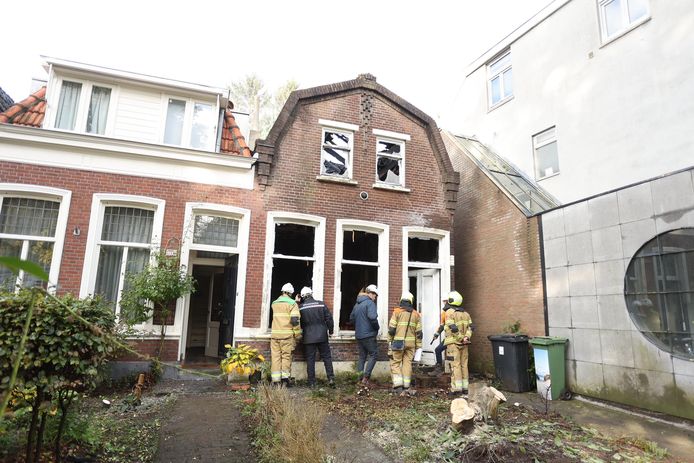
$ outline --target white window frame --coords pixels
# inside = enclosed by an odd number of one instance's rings
[[[543,180],[557,175],[561,172],[559,165],[558,138],[557,133],[556,126],[552,126],[532,136],[533,156],[534,167],[535,173],[535,177],[537,181]],[[538,169],[537,167],[538,159],[537,157],[538,149],[552,143],[557,143],[557,164],[558,170],[548,175],[538,176]],[[537,138],[551,131],[553,131],[553,137],[540,143],[537,142]]]
[[[440,271],[440,285],[441,294],[444,295],[450,292],[450,286],[451,274],[450,270],[451,264],[450,232],[445,230],[415,226],[406,226],[402,228],[402,288],[407,288],[409,285],[409,279],[408,272],[410,267],[437,269]],[[438,262],[434,263],[409,261],[408,238],[420,238],[435,239],[439,241],[439,253]]]
[[[343,260],[343,236],[345,231],[359,231],[377,234],[379,239],[378,246],[378,262],[373,266],[378,266],[377,274],[379,294],[377,300],[378,321],[381,327],[380,337],[384,339],[387,335],[386,325],[388,321],[389,267],[389,248],[390,244],[389,235],[389,225],[369,221],[346,219],[340,219],[336,221],[334,296],[333,305],[333,317],[335,321],[335,335],[347,338],[354,338],[355,334],[354,330],[341,330],[339,326],[340,314],[342,310],[351,310],[352,307],[341,308],[341,268],[343,263],[365,265],[360,261]]]
[[[49,273],[49,281],[47,287],[48,292],[55,293],[59,276],[71,199],[71,191],[62,189],[34,185],[7,183],[0,183],[0,208],[4,197],[17,197],[56,201],[60,202],[55,234],[54,238],[42,237],[40,241],[54,242]],[[21,258],[26,259],[28,252],[27,241],[35,241],[36,237],[32,236],[1,234],[1,238],[24,240]],[[20,271],[17,281],[21,284],[24,272]]]
[[[162,94],[162,112],[159,141],[162,145],[171,146],[175,146],[197,150],[214,152],[216,147],[217,136],[219,132],[219,117],[215,117],[215,121],[212,130],[212,142],[208,148],[195,148],[191,146],[191,139],[193,124],[194,107],[196,103],[208,105],[212,107],[215,115],[219,115],[219,96],[216,102],[202,99],[173,94]],[[180,145],[164,143],[169,99],[177,100],[185,102],[185,110]]]
[[[136,243],[112,243],[132,247],[149,248],[152,253],[161,247],[165,206],[165,200],[150,197],[131,195],[95,193],[93,196],[82,278],[80,290],[80,297],[87,297],[94,294],[99,257],[99,249],[102,244],[101,237],[104,215],[106,207],[114,206],[140,208],[154,211],[151,243],[147,247]],[[117,291],[116,316],[120,313],[119,302],[124,280],[124,263],[121,269],[119,286]],[[151,320],[137,327],[141,329],[152,326]],[[123,262],[127,261],[127,252],[123,252]]]
[[[503,75],[507,70],[512,69],[512,61],[511,50],[509,49],[488,63],[486,67],[487,71],[488,102],[489,110],[493,109],[514,98],[514,92],[511,88],[511,94],[505,97],[503,96],[505,92],[505,87]],[[500,100],[495,102],[493,101],[492,82],[497,77],[499,77],[501,85]],[[490,69],[498,62],[506,58],[509,57],[509,61],[507,65],[496,72],[492,74]]]
[[[82,133],[92,136],[103,137],[107,137],[112,135],[115,122],[116,106],[118,100],[119,86],[112,84],[107,84],[100,82],[87,80],[79,78],[68,77],[59,77],[56,82],[56,91],[52,96],[55,105],[49,116],[51,121],[50,126],[55,130],[66,132]],[[74,128],[71,130],[58,128],[55,126],[58,112],[58,106],[64,81],[77,83],[81,84],[81,88]],[[88,133],[86,129],[89,107],[91,100],[91,93],[94,86],[111,89],[107,118],[107,122],[104,134]],[[49,108],[53,105],[49,104]]]
[[[279,294],[271,294],[273,259],[279,257],[287,257],[279,254],[274,254],[275,236],[275,224],[280,223],[305,225],[315,227],[314,242],[314,258],[295,258],[299,260],[313,261],[313,294],[318,299],[323,299],[324,281],[325,251],[326,218],[320,216],[280,211],[272,211],[267,213],[263,287],[260,311],[260,327],[254,330],[256,334],[267,335],[271,332],[268,323],[270,312],[270,305],[273,299],[279,296]]]
[[[376,135],[376,154],[375,177],[374,187],[398,187],[405,188],[406,168],[406,142],[412,138],[408,135],[379,129],[373,129],[373,134]],[[378,171],[377,169],[379,156],[387,157],[400,160],[400,167],[399,184],[395,184],[382,181],[378,178]],[[399,154],[387,155],[378,153],[378,143],[382,141],[397,144],[402,148]]]
[[[321,132],[320,147],[320,152],[319,179],[326,179],[340,181],[351,181],[353,177],[354,137],[360,126],[352,124],[341,122],[322,119],[319,119],[319,124],[322,128]],[[349,136],[349,151],[347,163],[347,172],[345,176],[323,173],[324,164],[323,150],[326,131],[344,134]]]
[[[187,202],[185,208],[185,213],[180,261],[186,268],[188,274],[192,274],[192,268],[195,263],[202,263],[203,259],[197,259],[194,263],[191,259],[191,251],[203,251],[218,252],[238,255],[238,261],[234,325],[233,330],[235,338],[250,335],[243,330],[243,322],[246,280],[248,261],[247,255],[250,232],[251,210],[227,205],[211,203]],[[238,220],[239,224],[236,247],[213,245],[197,244],[193,242],[193,234],[196,215],[207,215],[223,217]],[[180,334],[178,358],[185,354],[185,349],[187,342],[187,327],[189,318],[190,302],[190,294],[177,301],[175,319],[171,334]],[[208,262],[213,266],[218,262]]]
[[[607,5],[616,0],[598,0],[599,21],[603,46],[604,45],[618,38],[647,21],[651,18],[650,0],[647,0],[648,4],[647,11],[645,15],[631,22],[629,18],[628,6],[629,0],[617,0],[621,2],[621,15],[625,25],[622,29],[616,31],[611,35],[608,34],[606,17],[605,12]]]

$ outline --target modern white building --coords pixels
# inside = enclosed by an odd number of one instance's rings
[[[492,47],[469,66],[457,104],[455,132],[478,139],[515,165],[561,202],[566,203],[691,166],[694,162],[689,149],[694,143],[694,85],[689,77],[694,71],[694,11],[690,2],[683,0],[555,0],[532,18]]]

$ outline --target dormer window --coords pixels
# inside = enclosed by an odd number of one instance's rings
[[[213,151],[216,139],[216,121],[215,106],[211,104],[193,101],[194,100],[169,97],[168,101],[163,143],[209,151]]]
[[[88,83],[63,80],[61,87],[54,127],[58,129],[73,131],[83,131],[87,133],[103,135],[107,133],[107,124],[109,120],[109,111],[112,88]]]

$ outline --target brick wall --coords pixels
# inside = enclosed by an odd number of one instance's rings
[[[527,218],[495,184],[466,156],[451,149],[449,153],[454,167],[461,175],[457,209],[454,220],[456,240],[454,245],[456,266],[455,287],[464,296],[464,305],[472,317],[475,329],[470,354],[470,365],[477,371],[493,371],[493,357],[488,335],[501,334],[504,327],[520,319],[522,332],[531,335],[545,335],[542,280],[537,217]]]
[[[358,346],[355,340],[334,340],[330,339],[330,345],[332,360],[336,362],[341,361],[355,361],[358,357]],[[270,340],[258,340],[240,339],[235,342],[236,345],[241,344],[245,344],[258,349],[261,354],[265,356],[266,360],[270,360]],[[389,344],[385,341],[378,341],[378,361],[388,361],[387,353]],[[293,354],[293,361],[305,361],[303,344],[298,344]],[[317,359],[321,358],[317,353]]]
[[[128,343],[132,348],[136,350],[141,354],[155,357],[160,344],[160,340],[133,340]],[[178,361],[178,340],[165,340],[162,349],[160,360],[165,361]],[[116,360],[121,361],[142,361],[143,359],[130,353],[125,353],[125,354],[118,356]]]

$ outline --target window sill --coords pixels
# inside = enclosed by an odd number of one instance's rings
[[[492,106],[489,107],[488,112],[488,113],[500,107],[513,100],[514,99],[514,95],[512,95],[498,102]]]
[[[324,175],[320,175],[315,178],[319,181],[326,182],[330,182],[349,185],[358,185],[358,182],[354,180],[350,179],[346,179],[338,177],[328,176]]]
[[[608,38],[605,38],[599,48],[601,49],[617,40],[640,26],[651,20],[651,16],[642,19],[632,24],[628,27],[622,31]]]
[[[399,192],[405,193],[409,193],[412,191],[408,188],[404,187],[395,185],[391,185],[378,183],[375,183],[371,186],[376,189],[380,189]]]
[[[559,175],[560,173],[561,172],[557,172],[550,175],[546,176],[545,176],[541,178],[537,178],[536,180],[537,182],[545,180]]]

